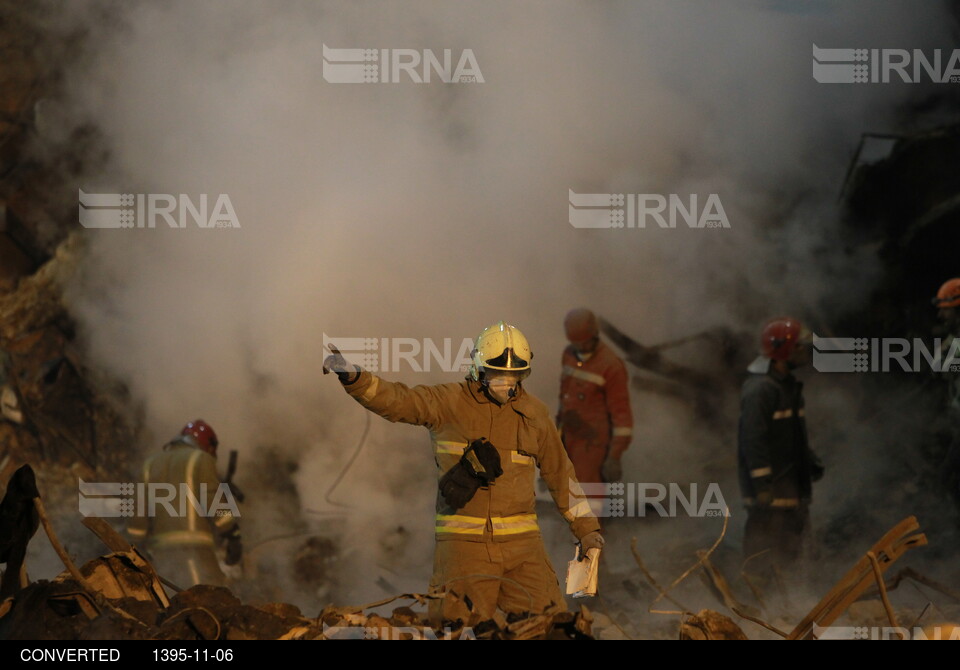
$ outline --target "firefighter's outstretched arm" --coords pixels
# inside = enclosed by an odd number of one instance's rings
[[[324,360],[324,373],[335,372],[347,393],[363,406],[373,412],[393,422],[400,422],[432,428],[440,424],[440,411],[443,401],[443,387],[423,386],[409,387],[401,383],[387,381],[345,360],[337,349],[331,345],[331,355]]]

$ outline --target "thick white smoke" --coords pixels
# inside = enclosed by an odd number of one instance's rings
[[[721,325],[751,329],[766,315],[787,312],[813,317],[818,300],[844,278],[844,299],[855,300],[870,283],[869,260],[845,257],[828,235],[837,217],[834,201],[850,150],[863,131],[888,129],[917,89],[907,85],[825,86],[811,78],[811,47],[950,48],[946,10],[935,3],[743,2],[739,3],[619,2],[214,2],[70,3],[57,26],[87,29],[86,56],[69,72],[67,110],[98,128],[111,159],[75,186],[89,192],[229,194],[241,229],[88,230],[89,256],[82,281],[68,295],[91,361],[126,382],[141,405],[153,449],[188,419],[203,416],[251,464],[257,446],[274,445],[301,465],[295,481],[305,508],[329,509],[324,497],[363,429],[363,413],[321,369],[323,336],[461,339],[502,318],[525,330],[536,352],[531,390],[553,406],[558,386],[562,315],[572,306],[587,305],[647,344]],[[356,509],[348,544],[375,573],[383,533],[401,524],[417,538],[407,558],[417,589],[429,576],[434,468],[424,432],[374,419],[365,451],[336,494]],[[580,230],[567,223],[568,189],[581,193],[719,194],[731,228]],[[360,48],[473,51],[485,83],[330,84],[323,79],[322,47]],[[637,396],[633,404],[640,430],[627,464],[652,481],[695,481],[704,433],[667,402]],[[457,373],[403,371],[385,376],[410,383],[455,381]],[[380,595],[358,569],[346,600]]]

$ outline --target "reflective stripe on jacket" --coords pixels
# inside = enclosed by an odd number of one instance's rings
[[[218,491],[221,483],[216,472],[216,462],[213,456],[184,442],[175,440],[145,462],[143,472],[145,501],[137,501],[136,514],[126,530],[134,539],[146,536],[151,546],[214,546],[214,533],[221,534],[227,532],[237,524],[237,520],[231,512],[222,509],[223,498]],[[185,486],[193,496],[193,500],[181,486]],[[205,510],[210,516],[200,516]]]
[[[462,509],[451,509],[438,493],[437,499],[436,536],[438,540],[501,541],[540,534],[535,511],[535,480],[537,467],[547,485],[560,512],[567,520],[578,539],[600,527],[588,505],[580,505],[585,499],[547,407],[520,386],[516,398],[503,405],[491,401],[475,381],[429,386],[409,387],[401,383],[390,382],[364,371],[355,383],[343,388],[364,407],[391,421],[424,426],[429,430],[439,479],[460,460],[464,450],[474,439],[487,438],[499,452],[503,473],[489,488],[481,488]]]
[[[816,459],[809,447],[806,427],[802,383],[791,375],[780,377],[772,371],[767,374],[751,374],[743,385],[741,397],[741,411],[738,434],[738,464],[741,493],[746,504],[753,504],[759,486],[769,485],[773,500],[772,507],[794,507],[810,502],[812,491],[812,465]]]
[[[610,447],[613,456],[619,457],[628,448],[633,432],[633,419],[630,404],[627,369],[622,360],[603,342],[599,342],[595,351],[587,360],[581,360],[572,346],[566,348],[562,357],[562,370],[558,419],[566,444],[579,443],[602,449]]]

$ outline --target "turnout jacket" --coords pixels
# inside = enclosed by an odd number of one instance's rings
[[[460,383],[412,387],[384,380],[364,370],[355,383],[344,385],[345,391],[366,408],[391,421],[423,426],[429,430],[439,479],[459,461],[465,449],[474,439],[487,438],[499,452],[503,474],[488,487],[480,489],[462,509],[451,509],[438,493],[436,511],[436,537],[438,541],[461,540],[480,542],[500,542],[529,537],[538,537],[540,533],[535,510],[535,475],[538,467],[559,510],[578,539],[600,527],[583,494],[546,405],[519,386],[515,397],[503,406],[489,399],[478,382],[469,379]]]
[[[751,374],[742,387],[738,442],[738,465],[741,493],[747,506],[753,505],[759,492],[769,489],[772,494],[771,508],[795,508],[811,501],[812,483],[822,472],[822,465],[809,447],[801,382],[791,375],[781,377],[771,370],[766,374]]]
[[[237,519],[230,511],[224,510],[214,516],[202,517],[187,496],[182,495],[181,485],[186,484],[198,502],[204,503],[202,508],[211,512],[219,508],[223,500],[219,494],[220,481],[216,471],[216,458],[178,438],[167,444],[163,451],[149,458],[143,466],[143,483],[148,484],[165,484],[173,496],[168,505],[156,501],[150,510],[137,509],[126,531],[135,539],[146,539],[152,548],[186,546],[201,546],[213,548],[215,544],[214,533],[221,535],[238,526]],[[165,490],[156,494],[157,500],[169,497]]]

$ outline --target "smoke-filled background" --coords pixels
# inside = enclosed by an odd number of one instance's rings
[[[57,8],[48,28],[78,40],[76,62],[67,70],[56,112],[64,139],[77,127],[92,128],[104,157],[69,187],[95,193],[149,193],[229,195],[241,228],[86,230],[87,256],[67,296],[88,364],[125,384],[143,439],[137,458],[157,449],[188,420],[201,416],[217,428],[222,448],[240,450],[238,481],[255,491],[243,508],[246,545],[319,528],[335,534],[344,556],[335,591],[337,602],[357,604],[385,596],[383,580],[397,589],[423,591],[431,570],[435,471],[426,431],[373,418],[356,463],[342,475],[366,427],[364,413],[322,369],[323,337],[414,338],[460,341],[501,318],[524,330],[536,354],[527,388],[555,407],[563,345],[562,317],[569,308],[587,305],[636,339],[651,345],[721,326],[754,338],[765,317],[790,313],[829,333],[831,316],[857,307],[874,289],[881,268],[870,248],[841,244],[837,196],[853,148],[864,131],[889,131],[918,122],[913,105],[931,95],[932,84],[824,85],[811,78],[811,47],[952,49],[955,22],[947,4],[794,2],[710,3],[683,2],[78,2]],[[880,490],[900,472],[874,445],[898,420],[858,420],[862,391],[854,384],[807,372],[808,417],[813,442],[829,472],[817,487],[813,523],[824,529],[859,501],[870,500],[870,518],[837,564],[846,567],[890,525],[914,511]],[[738,399],[735,390],[722,401],[720,428],[670,399],[634,390],[635,439],[625,462],[627,481],[719,483],[733,514],[724,545],[736,550],[743,531],[734,457]],[[568,222],[568,191],[590,193],[719,194],[730,228],[575,229]],[[323,79],[322,47],[452,50],[453,62],[472,49],[484,83],[331,84]],[[721,532],[716,518],[612,526],[614,564],[630,571],[629,538],[636,535],[651,567],[668,583]],[[411,384],[457,381],[458,372],[401,370],[384,376]],[[556,562],[566,559],[571,540],[559,525],[544,524]],[[327,604],[282,580],[286,599],[312,610]],[[688,345],[675,360],[701,368],[708,353]],[[943,121],[938,105],[925,106],[930,122]],[[279,540],[261,546],[287,552],[292,545]]]

